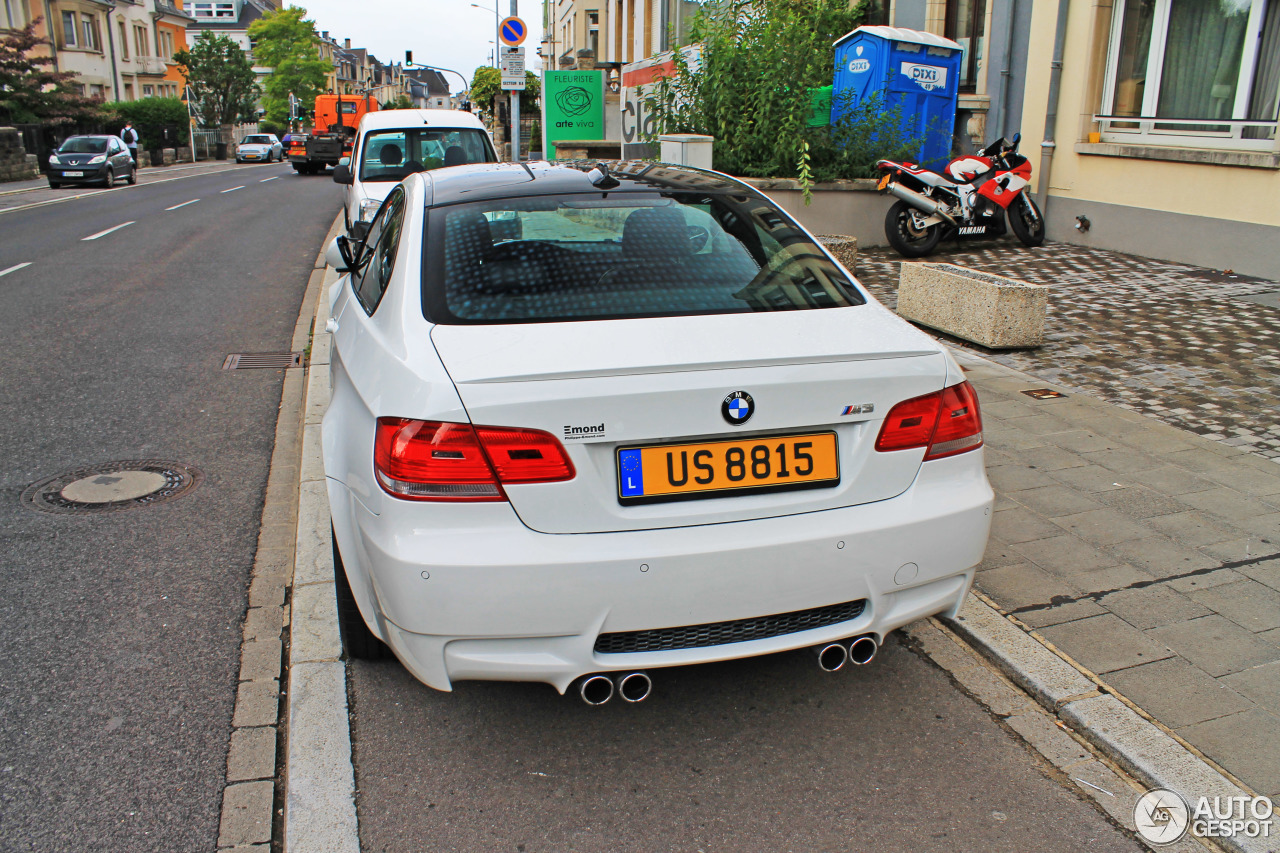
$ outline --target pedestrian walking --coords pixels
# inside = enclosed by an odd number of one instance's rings
[[[133,125],[132,121],[127,121],[125,126],[119,135],[128,148],[134,163],[138,164],[137,149],[139,136]]]

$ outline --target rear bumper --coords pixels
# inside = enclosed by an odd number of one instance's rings
[[[727,524],[603,534],[555,535],[536,533],[520,524],[507,504],[470,505],[480,526],[432,525],[432,505],[388,500],[375,516],[337,481],[329,480],[330,498],[348,571],[370,579],[373,612],[364,617],[414,675],[432,687],[448,691],[453,681],[466,679],[544,681],[563,691],[577,678],[591,672],[645,669],[738,658],[789,650],[868,633],[879,637],[927,615],[958,610],[986,546],[993,497],[979,451],[924,464],[912,488],[894,499],[848,508]],[[599,634],[721,622],[804,610],[863,598],[867,604],[858,617],[836,625],[745,642],[657,652],[598,654],[594,648]]]

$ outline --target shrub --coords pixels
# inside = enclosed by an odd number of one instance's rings
[[[146,150],[167,147],[176,147],[188,144],[188,112],[185,104],[180,98],[164,98],[155,97],[129,102],[116,102],[104,105],[101,110],[109,133],[119,133],[126,121],[131,120],[139,134],[139,149]],[[166,127],[170,132],[169,139],[165,141],[164,134]]]

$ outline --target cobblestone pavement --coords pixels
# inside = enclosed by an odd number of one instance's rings
[[[994,352],[972,347],[990,359],[1229,445],[1238,446],[1280,463],[1280,300],[1267,295],[1280,291],[1280,283],[1190,266],[1054,242],[1031,250],[1012,240],[947,244],[927,260],[945,262],[1051,286],[1044,347],[1037,350]],[[895,308],[900,258],[891,248],[860,251],[856,271],[860,280],[885,304]]]

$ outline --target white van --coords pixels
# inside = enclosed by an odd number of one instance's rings
[[[360,239],[389,191],[411,173],[450,166],[499,161],[491,139],[480,121],[469,112],[449,110],[405,109],[368,112],[361,118],[349,162],[346,157],[334,171],[334,182],[347,185],[344,202],[344,212],[347,231],[352,238]]]

